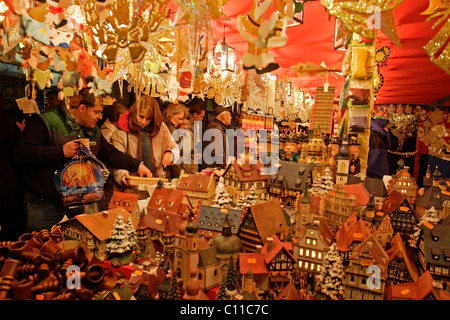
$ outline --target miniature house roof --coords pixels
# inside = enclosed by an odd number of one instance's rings
[[[313,169],[312,165],[303,163],[299,163],[291,161],[280,161],[281,165],[277,173],[269,177],[268,182],[268,186],[278,187],[302,192],[305,190],[305,183],[311,183],[310,179],[311,173]]]
[[[272,241],[272,247],[270,250],[268,247],[267,239],[261,251],[261,253],[265,253],[265,257],[264,260],[266,264],[268,264],[283,250],[285,250],[287,254],[292,260],[293,262],[297,263],[297,259],[293,256],[292,251],[292,242],[281,242],[276,235],[271,235]]]
[[[382,277],[386,278],[389,261],[389,258],[385,251],[374,235],[370,234],[367,238],[354,249],[351,256],[350,261],[353,261],[358,259],[362,253],[368,250],[373,260],[372,264],[376,265],[380,268]]]
[[[384,201],[382,207],[382,211],[384,211],[390,214],[394,211],[401,206],[406,206],[412,211],[409,203],[405,196],[401,193],[395,190],[392,190]]]
[[[290,300],[288,301],[295,300],[301,300],[300,294],[298,290],[292,282],[289,282],[283,289],[276,297],[275,300]]]
[[[288,232],[288,227],[284,213],[278,198],[277,198],[255,204],[249,207],[246,213],[246,215],[251,213],[260,237],[265,244],[267,237],[270,237],[274,234],[276,234],[280,231],[287,236]]]
[[[420,206],[428,209],[432,207],[433,207],[437,210],[442,210],[443,208],[443,202],[446,200],[450,200],[450,196],[449,192],[445,191],[442,191],[439,187],[435,186],[431,186],[431,187],[425,189],[423,194],[416,199],[416,206]]]
[[[184,174],[180,176],[178,184],[176,189],[184,191],[201,192],[208,192],[213,186],[212,190],[216,189],[215,188],[215,181],[213,175],[197,174]]]
[[[199,228],[212,231],[220,232],[222,229],[222,224],[224,220],[226,213],[232,225],[231,230],[233,234],[237,233],[240,221],[242,217],[242,210],[234,209],[228,209],[219,207],[202,205],[199,211],[197,221]]]
[[[438,300],[450,300],[450,295],[443,290],[438,291],[434,288],[433,283],[433,279],[431,273],[427,270],[416,280],[414,282],[410,282],[393,285],[388,286],[385,297],[386,300],[423,300],[431,294]]]
[[[217,256],[216,248],[212,246],[199,251],[199,259],[198,266],[201,267],[205,267],[213,265],[218,261],[216,256]]]
[[[118,215],[121,214],[123,218],[123,221],[125,224],[130,217],[134,227],[136,230],[139,222],[136,218],[135,218],[125,209],[121,207],[117,207],[119,208],[110,209],[102,211],[97,213],[87,214],[81,214],[74,217],[74,218],[63,221],[61,224],[62,225],[70,221],[76,220],[82,225],[90,232],[100,241],[104,241],[110,238],[114,229],[114,225],[116,221]]]
[[[162,187],[161,189],[155,188],[147,206],[147,209],[163,210],[168,213],[183,213],[183,209],[187,207],[192,208],[192,205],[186,193],[180,190]]]
[[[238,163],[229,164],[226,169],[224,174],[233,167],[238,177],[241,182],[252,181],[261,181],[266,180],[270,177],[267,175],[261,174],[261,171],[264,166],[258,159],[255,164],[245,163],[240,164]]]
[[[386,252],[389,258],[389,263],[397,257],[402,258],[413,281],[418,280],[419,273],[415,264],[408,253],[401,237],[400,233],[396,233],[391,242],[391,246]]]
[[[359,207],[360,206],[366,206],[370,199],[370,196],[363,184],[359,183],[360,184],[348,184],[342,185],[343,188],[346,192],[348,197],[349,197],[353,194],[356,198],[355,202],[355,206]]]
[[[423,230],[424,252],[425,262],[435,265],[444,265],[442,266],[450,267],[450,216],[447,217],[437,224],[424,223],[419,227]]]
[[[267,266],[265,262],[265,254],[261,253],[239,253],[239,271],[241,275],[246,274],[250,270],[254,275],[259,274],[268,274],[269,272]]]
[[[131,213],[133,211],[137,204],[140,199],[140,195],[138,194],[122,192],[115,191],[110,201],[108,208],[111,209],[119,207],[123,207],[124,208]]]
[[[364,181],[363,181],[358,177],[353,176],[349,176],[347,183],[347,185],[354,184],[362,183],[366,190],[367,190],[368,194],[372,194],[376,197],[382,197],[384,198],[388,196],[388,192],[384,182],[383,179],[376,178],[366,177]]]
[[[173,235],[177,234],[182,219],[181,215],[165,212],[164,211],[151,209],[146,215],[141,215],[141,217],[138,224],[137,229],[149,229],[157,231],[169,235]]]
[[[338,251],[344,252],[348,251],[350,244],[356,241],[362,242],[371,234],[370,230],[362,219],[358,218],[356,212],[355,214],[350,215],[348,219],[343,223],[339,229],[336,234],[336,247]]]

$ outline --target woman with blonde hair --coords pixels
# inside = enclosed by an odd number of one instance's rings
[[[158,102],[151,96],[141,95],[139,104],[135,103],[131,106],[129,112],[125,112],[118,120],[118,128],[111,137],[111,143],[119,150],[129,155],[142,161],[151,171],[154,177],[158,177],[165,178],[164,168],[172,165],[179,158],[179,149],[164,121]],[[135,173],[130,173],[125,170],[113,169],[114,181],[121,185],[122,178]]]

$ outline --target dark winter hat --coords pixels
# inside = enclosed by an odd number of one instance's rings
[[[357,136],[358,135],[355,135],[349,134],[348,139],[349,137],[348,141],[348,145],[360,145],[360,143],[358,143]]]
[[[213,112],[214,116],[216,116],[216,117],[223,112],[227,111],[230,112],[230,110],[222,106],[219,106],[215,108]]]

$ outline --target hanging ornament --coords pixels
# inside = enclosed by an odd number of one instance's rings
[[[347,0],[339,1],[339,2],[332,0],[321,0],[321,4],[325,6],[329,13],[341,21],[349,30],[358,34],[367,39],[375,39],[377,29],[379,29],[399,48],[401,48],[401,44],[397,32],[392,12],[392,11],[405,0]]]
[[[429,42],[424,47],[424,49],[430,58],[430,61],[442,69],[448,74],[450,74],[450,20],[449,18],[450,14],[450,2],[446,0],[445,4],[440,1],[435,1],[431,0],[429,8],[421,14],[432,14],[425,20],[428,21],[439,18],[432,27],[432,29],[436,29],[441,24],[445,22],[441,28]]]

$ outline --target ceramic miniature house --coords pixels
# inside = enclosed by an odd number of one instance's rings
[[[398,232],[401,235],[404,242],[406,245],[410,234],[414,233],[414,228],[417,224],[417,220],[411,207],[405,195],[395,190],[388,195],[382,206],[382,211],[388,213],[391,219],[391,224],[394,231],[394,234]]]
[[[345,283],[346,300],[383,300],[385,288],[389,260],[388,256],[376,239],[374,235],[370,235],[354,249],[348,266],[345,271],[346,272]]]
[[[102,261],[106,260],[108,257],[107,243],[111,236],[114,229],[114,224],[118,215],[122,215],[123,221],[127,221],[130,217],[135,229],[137,229],[139,221],[135,218],[128,211],[121,207],[116,208],[96,213],[78,215],[73,218],[60,222],[61,230],[64,240],[76,240],[80,242],[82,246],[86,248],[97,260]]]
[[[228,165],[223,175],[224,179],[224,184],[228,191],[230,196],[234,202],[237,202],[241,194],[248,195],[252,186],[253,186],[257,195],[260,200],[264,200],[267,192],[267,185],[268,175],[263,174],[262,170],[265,166],[258,160],[255,164],[243,163],[244,164],[234,163]]]
[[[148,203],[147,208],[149,210],[157,210],[164,211],[170,213],[182,215],[184,213],[191,214],[193,211],[193,206],[188,195],[183,191],[176,189],[161,187],[154,190],[152,195]]]
[[[404,165],[403,169],[398,171],[395,176],[392,177],[391,181],[389,181],[388,193],[390,194],[393,190],[397,191],[405,196],[408,201],[414,208],[417,196],[418,186],[414,177],[411,176],[409,172],[409,167],[405,166]]]
[[[237,235],[242,241],[245,252],[256,252],[258,244],[261,246],[265,244],[267,238],[275,234],[277,235],[280,240],[285,240],[288,233],[288,227],[285,215],[278,199],[270,199],[270,200],[258,203],[247,208],[247,210],[238,229]]]
[[[293,253],[298,262],[298,268],[306,273],[319,273],[324,258],[330,247],[323,241],[323,238],[320,233],[319,220],[317,223],[313,223],[305,225],[305,230],[303,234],[293,245]]]
[[[423,235],[419,239],[419,268],[422,272],[429,271],[434,279],[438,282],[448,291],[448,287],[450,282],[450,217],[448,217],[437,224],[425,222],[420,226]]]
[[[212,206],[202,205],[197,218],[197,222],[199,226],[199,233],[206,237],[209,240],[218,235],[222,232],[223,224],[226,214],[232,226],[231,231],[234,234],[236,234],[243,214],[243,210],[234,209],[228,208],[223,208]]]
[[[417,219],[420,220],[424,213],[432,207],[436,210],[436,214],[438,218],[443,219],[450,215],[450,193],[447,188],[445,182],[442,187],[438,186],[432,186],[424,190],[423,194],[417,197],[415,209],[415,214]]]
[[[309,164],[304,164],[288,161],[280,161],[281,165],[277,173],[270,176],[267,182],[270,198],[278,198],[283,205],[294,210],[298,209],[302,193],[304,192],[306,183],[312,184],[311,177],[313,166]]]
[[[398,233],[393,237],[391,246],[386,252],[389,257],[388,276],[387,274],[386,286],[402,283],[415,281],[419,278],[419,273],[414,261],[413,261],[404,244],[399,233]]]
[[[136,219],[139,219],[141,215],[140,209],[138,203],[139,199],[141,198],[139,194],[121,192],[115,191],[111,199],[109,204],[108,209],[114,209],[112,208],[122,207],[132,214]]]
[[[188,196],[194,208],[197,215],[201,205],[212,205],[215,196],[216,180],[214,179],[214,175],[206,175],[198,173],[194,174],[182,174],[179,179],[177,189],[185,192]]]

